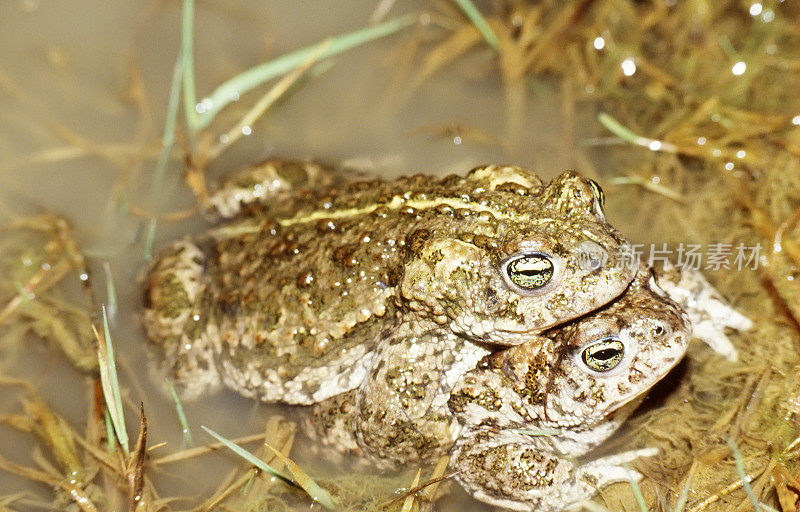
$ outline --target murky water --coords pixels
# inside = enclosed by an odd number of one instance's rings
[[[119,215],[121,203],[149,209],[149,185],[162,130],[171,73],[179,47],[180,9],[179,2],[130,2],[7,0],[0,4],[0,212],[4,217],[56,212],[69,220],[88,256],[102,299],[104,285],[101,262],[109,261],[121,304],[112,325],[122,379],[132,404],[143,402],[151,426],[149,444],[168,443],[152,455],[163,455],[183,445],[173,404],[148,368],[147,350],[140,324],[140,291],[137,280],[145,264],[141,240],[142,221],[134,215]],[[212,178],[244,164],[275,156],[348,163],[387,176],[416,172],[442,174],[461,173],[481,163],[512,163],[530,168],[548,179],[564,168],[580,168],[594,177],[618,175],[618,164],[603,157],[603,151],[581,150],[593,160],[590,169],[574,150],[588,137],[601,133],[593,111],[580,102],[574,115],[564,115],[560,88],[544,81],[529,85],[529,100],[518,113],[523,129],[510,134],[502,83],[491,50],[484,46],[409,92],[410,76],[399,71],[419,64],[403,48],[420,26],[407,31],[336,57],[334,66],[274,108],[241,140],[210,166]],[[341,33],[367,25],[375,0],[336,1],[332,0],[296,1],[245,2],[223,0],[197,5],[195,43],[196,81],[200,97],[238,72],[267,59]],[[74,425],[83,425],[89,412],[86,379],[62,361],[61,353],[31,337],[9,367],[0,368],[4,375],[31,379],[54,409]],[[277,411],[289,415],[292,410],[255,403],[226,392],[184,405],[198,443],[211,440],[198,428],[204,424],[231,438],[261,432],[266,419]],[[160,493],[208,497],[235,459],[224,453],[170,466],[155,476]],[[667,227],[682,211],[654,220],[649,195],[627,188],[625,196],[609,197],[609,220],[634,239],[648,243],[662,238],[651,222]],[[180,182],[181,160],[176,152],[171,162],[161,212],[191,209],[194,198]],[[0,453],[10,459],[29,464],[31,446],[19,441],[27,437],[0,424]],[[195,218],[158,224],[156,248],[184,233],[200,230],[202,220]],[[222,113],[209,131],[215,138],[229,129],[258,95],[257,91]],[[0,387],[0,415],[18,410],[15,388]],[[0,494],[31,488],[27,483],[2,472]],[[388,17],[419,11],[428,3],[400,1]],[[456,123],[479,130],[477,138],[443,129]],[[295,446],[299,462],[312,464],[300,439]],[[50,497],[47,487],[34,487],[45,502]],[[137,431],[135,418],[127,417],[131,432]],[[464,496],[448,498],[451,507]]]
[[[154,456],[182,446],[182,438],[172,403],[147,369],[147,355],[140,323],[139,275],[145,263],[140,243],[134,243],[142,221],[116,214],[120,196],[134,205],[144,206],[163,124],[171,73],[179,45],[179,3],[78,1],[66,3],[13,0],[0,5],[0,210],[17,216],[51,211],[69,219],[92,262],[96,282],[103,288],[100,261],[110,262],[121,305],[112,327],[123,383],[133,404],[143,400],[151,427],[149,444],[169,443]],[[407,33],[379,41],[335,58],[335,66],[274,109],[210,168],[217,174],[270,156],[309,157],[330,162],[346,162],[387,175],[415,172],[447,174],[488,162],[512,162],[528,166],[549,178],[563,168],[574,166],[565,142],[556,88],[541,83],[525,115],[525,134],[512,146],[496,144],[506,135],[502,86],[486,49],[450,68],[409,95],[404,90],[411,77],[395,72],[413,57],[403,54],[401,44],[411,36]],[[200,96],[234,74],[273,56],[367,25],[374,1],[339,2],[326,0],[304,3],[302,10],[295,1],[239,2],[230,1],[199,4],[196,19],[196,79]],[[62,362],[60,352],[32,338],[4,374],[31,379],[55,410],[76,426],[84,425],[88,411],[85,378]],[[185,406],[197,441],[209,441],[198,426],[207,424],[230,438],[259,432],[274,409],[226,392]],[[236,461],[226,453],[172,466],[156,478],[162,494],[208,496],[219,482],[220,468]],[[191,207],[192,195],[179,183],[180,161],[177,157],[170,164],[168,199],[161,211],[174,211]],[[4,457],[23,462],[30,461],[30,446],[18,441],[26,436],[0,426],[0,443]],[[186,231],[197,230],[203,221],[196,219],[159,225],[156,248]],[[225,132],[247,107],[234,104],[210,129],[215,136]],[[453,122],[481,130],[481,141],[442,131]],[[16,412],[16,389],[0,387],[0,412]],[[30,487],[18,479],[3,473],[3,494]],[[405,2],[390,17],[418,9],[423,4]],[[141,85],[145,106],[136,103],[130,92]],[[45,487],[34,487],[46,502],[50,493]],[[132,432],[137,432],[135,419],[127,418]],[[295,450],[303,460],[302,440]],[[257,92],[240,103],[250,103]]]

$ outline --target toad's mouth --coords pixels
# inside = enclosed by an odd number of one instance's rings
[[[684,346],[684,350],[674,358],[672,362],[661,371],[648,379],[645,379],[645,386],[640,392],[621,400],[610,403],[609,410],[616,410],[625,406],[638,398],[642,398],[658,383],[678,365],[683,359],[685,352],[685,343]],[[647,368],[645,369],[652,370],[651,368]],[[635,365],[635,360],[633,365]]]

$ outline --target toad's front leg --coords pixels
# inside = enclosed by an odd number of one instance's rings
[[[661,267],[655,270],[659,285],[669,297],[681,306],[688,313],[693,329],[693,336],[703,341],[713,350],[730,361],[735,361],[739,355],[726,334],[727,329],[746,331],[752,328],[753,322],[735,309],[705,278],[698,270],[674,265],[665,261]]]

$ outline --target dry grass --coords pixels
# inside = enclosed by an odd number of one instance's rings
[[[800,286],[800,127],[792,119],[800,114],[800,28],[797,2],[765,2],[761,14],[751,15],[745,2],[688,0],[669,5],[662,1],[588,0],[528,2],[504,0],[484,14],[500,45],[492,62],[504,81],[507,131],[499,141],[476,128],[458,132],[513,147],[523,126],[530,79],[540,77],[560,81],[569,134],[585,133],[579,112],[606,113],[621,126],[623,138],[612,138],[599,123],[589,144],[567,141],[575,150],[574,161],[590,173],[597,173],[590,162],[614,163],[618,174],[607,177],[610,215],[622,230],[642,242],[761,244],[762,252],[757,271],[724,270],[707,274],[724,295],[756,322],[754,331],[733,336],[741,357],[737,363],[724,362],[704,348],[693,345],[680,376],[655,404],[636,416],[614,445],[658,446],[662,455],[636,464],[646,477],[640,486],[649,510],[726,511],[751,510],[754,501],[784,512],[795,511],[800,478],[798,429],[800,425]],[[21,385],[22,411],[2,421],[38,437],[37,467],[22,467],[0,457],[0,469],[50,485],[64,506],[89,511],[127,502],[132,510],[172,509],[175,498],[160,497],[148,474],[170,460],[147,460],[144,434],[129,455],[108,451],[103,402],[94,378],[90,380],[91,414],[84,433],[66,423],[43,402],[29,383]],[[1,235],[0,323],[5,351],[29,329],[58,346],[75,366],[94,375],[97,358],[89,326],[92,301],[77,305],[64,301],[56,291],[85,271],[84,259],[65,222],[51,216],[13,221]],[[319,481],[345,510],[426,510],[443,489],[436,488],[446,469],[440,464],[433,472],[393,477],[342,477]],[[478,30],[453,4],[439,2],[428,16],[433,22],[424,37],[406,46],[415,50],[418,67],[398,66],[407,91],[434,77],[441,68],[486,44]],[[194,502],[196,510],[306,510],[310,501],[301,492],[263,477],[257,469],[244,464],[222,481],[217,492]],[[275,418],[260,437],[287,455],[294,440],[294,424]],[[599,499],[610,511],[639,508],[628,484],[605,488]],[[36,158],[72,158],[70,151],[102,151],[74,141],[65,154],[42,154]],[[279,465],[281,457],[262,446],[261,459]],[[0,510],[13,509],[16,497],[0,498]],[[208,156],[192,154],[199,146],[186,148],[188,163]],[[636,71],[626,75],[621,64],[630,59]],[[402,486],[412,491],[393,498],[393,491]],[[201,447],[184,456],[202,456],[207,451]],[[737,463],[750,478],[743,486]],[[146,432],[145,415],[141,414],[140,432]],[[730,444],[742,453],[737,462]],[[452,137],[453,127],[441,131]]]

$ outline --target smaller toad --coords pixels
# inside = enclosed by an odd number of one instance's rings
[[[466,373],[452,391],[449,406],[462,426],[451,455],[451,465],[460,472],[455,477],[474,498],[511,510],[553,512],[590,497],[603,485],[642,476],[622,466],[640,456],[656,454],[653,449],[635,450],[586,461],[581,458],[615,431],[636,407],[649,389],[662,378],[684,355],[690,335],[688,316],[656,284],[651,272],[642,269],[622,298],[597,312],[514,347],[487,356],[476,370]]]

